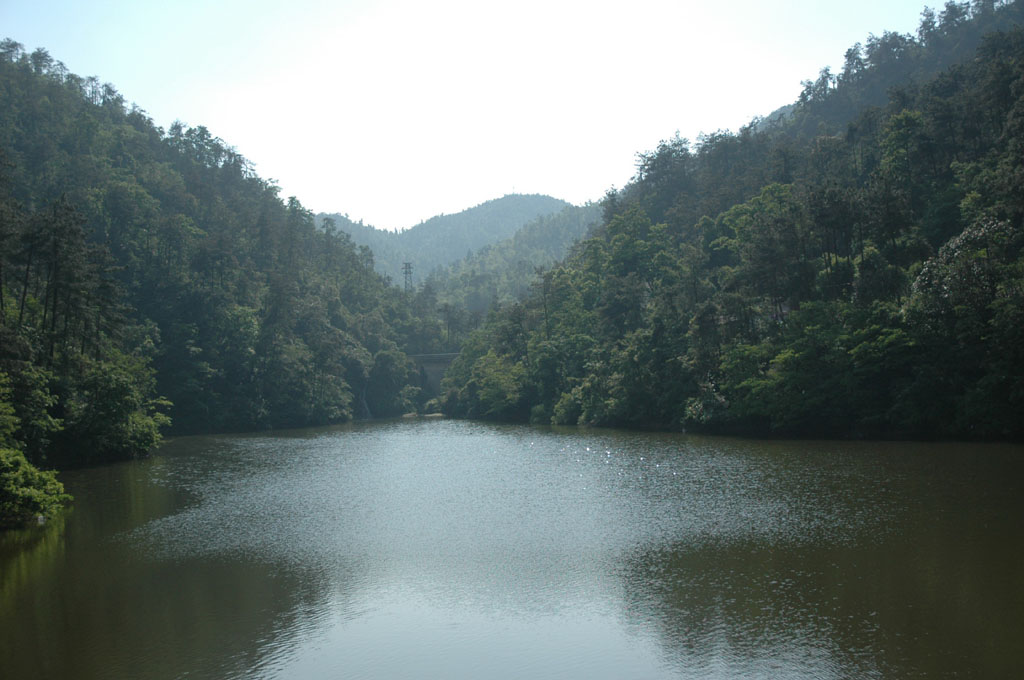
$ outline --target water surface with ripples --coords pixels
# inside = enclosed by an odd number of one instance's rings
[[[1018,646],[1024,638],[1023,448],[997,445],[757,441],[632,432],[499,426],[454,421],[406,420],[269,434],[182,438],[169,442],[148,460],[66,473],[62,479],[77,501],[68,515],[44,528],[7,534],[0,544],[0,668],[11,678],[856,678],[1019,677],[1024,669]]]

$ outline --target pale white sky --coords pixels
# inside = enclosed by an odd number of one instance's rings
[[[0,0],[0,38],[10,37],[31,50],[42,46],[75,73],[109,82],[166,129],[175,119],[207,128],[253,162],[260,176],[277,180],[284,196],[294,195],[312,211],[345,213],[381,228],[405,228],[440,213],[453,213],[507,193],[545,193],[577,204],[601,198],[608,188],[624,186],[634,172],[636,155],[678,132],[688,139],[720,129],[734,129],[797,98],[801,80],[814,79],[822,66],[840,67],[847,47],[888,30],[915,33],[924,0],[789,1],[521,0],[495,2],[455,0],[349,0],[186,0],[156,3],[145,0]]]

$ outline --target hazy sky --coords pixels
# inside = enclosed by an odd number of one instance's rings
[[[42,46],[75,73],[109,82],[166,129],[175,119],[207,128],[253,162],[257,172],[316,212],[340,212],[382,228],[409,227],[438,213],[453,213],[507,193],[545,193],[576,203],[599,199],[611,186],[622,187],[634,173],[636,155],[678,132],[689,139],[720,129],[734,129],[797,98],[801,80],[814,79],[822,66],[840,67],[847,47],[887,30],[914,33],[925,2],[918,0],[659,1],[459,1],[182,0],[157,4],[142,0],[0,0],[0,37],[11,37],[30,50]]]

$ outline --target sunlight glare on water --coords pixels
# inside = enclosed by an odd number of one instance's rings
[[[678,435],[498,426],[446,421],[402,421],[263,435],[187,438],[170,442],[151,461],[73,474],[67,481],[78,499],[61,548],[77,579],[56,579],[42,599],[12,599],[11,616],[35,612],[18,634],[58,637],[69,655],[44,661],[9,642],[2,648],[22,678],[48,663],[54,677],[480,678],[761,678],[934,677],[953,669],[967,677],[989,677],[1016,664],[1006,652],[1022,625],[1011,613],[1021,602],[1019,549],[999,544],[1009,513],[1020,512],[1020,497],[1007,472],[1019,472],[1019,449],[996,447],[984,456],[967,447],[739,441]],[[979,655],[964,635],[986,635],[991,653]],[[86,622],[72,635],[54,623],[63,615]],[[942,587],[959,589],[960,596],[938,597]],[[949,535],[961,540],[952,557]]]

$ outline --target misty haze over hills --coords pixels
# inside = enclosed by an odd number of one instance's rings
[[[431,272],[423,285],[432,289],[427,293],[436,295],[439,302],[476,316],[484,314],[490,306],[511,304],[525,296],[536,279],[538,271],[549,268],[565,258],[575,244],[586,237],[601,222],[601,204],[589,203],[583,206],[569,206],[556,213],[538,218],[522,227],[510,238],[482,247],[471,255]]]
[[[414,283],[421,282],[434,268],[446,266],[463,258],[482,247],[512,237],[520,228],[538,218],[553,214],[571,205],[567,202],[544,195],[511,194],[481,204],[452,215],[439,215],[405,230],[394,232],[355,222],[340,214],[318,214],[315,221],[322,227],[328,219],[333,221],[336,228],[350,235],[357,246],[368,246],[373,253],[375,269],[400,285],[404,282],[403,263],[411,262]]]

